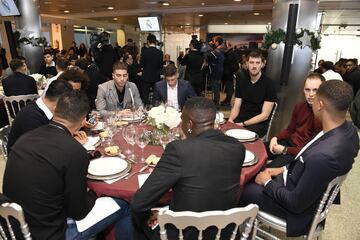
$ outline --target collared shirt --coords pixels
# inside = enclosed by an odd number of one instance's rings
[[[125,93],[125,85],[122,90],[120,90],[116,87],[115,86],[117,94],[120,106],[123,106],[123,102]]]
[[[55,62],[53,60],[50,64],[46,64],[46,67],[55,67]]]
[[[178,82],[175,87],[170,87],[167,83],[167,104],[170,106],[176,108],[174,109],[179,109],[178,98]]]
[[[63,72],[64,71],[59,71],[56,76],[52,77],[53,78],[48,79],[46,86],[41,96],[45,96],[46,92],[48,89],[50,85],[53,81],[57,80],[57,79]]]
[[[45,104],[43,101],[42,97],[41,97],[37,99],[36,102],[37,106],[45,113],[46,117],[50,120],[53,118],[53,114]]]

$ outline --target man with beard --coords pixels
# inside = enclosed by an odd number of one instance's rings
[[[235,122],[251,131],[256,132],[261,137],[265,135],[268,127],[268,120],[276,100],[276,91],[274,85],[271,80],[262,73],[261,70],[264,64],[264,59],[260,51],[253,51],[249,53],[247,60],[247,64],[249,77],[241,80],[237,86],[235,97],[235,102],[229,118],[229,122]]]

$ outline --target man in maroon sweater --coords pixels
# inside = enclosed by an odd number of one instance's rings
[[[268,168],[271,167],[280,167],[285,165],[295,158],[300,151],[316,134],[322,130],[321,124],[314,116],[312,110],[312,106],[315,95],[321,83],[325,81],[324,77],[322,75],[315,73],[311,73],[306,78],[304,82],[304,90],[305,100],[296,104],[293,111],[291,120],[287,128],[285,129],[276,136],[272,138],[270,142],[265,143],[266,148],[269,160],[274,160],[265,166]]]

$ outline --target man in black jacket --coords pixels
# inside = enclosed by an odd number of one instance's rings
[[[140,65],[143,70],[142,73],[142,95],[144,104],[149,104],[149,97],[150,89],[153,88],[156,82],[160,81],[160,77],[161,71],[163,67],[163,52],[157,49],[155,45],[156,43],[156,39],[155,35],[150,34],[147,38],[148,43],[149,47],[144,50],[141,55]]]
[[[35,81],[32,77],[25,75],[26,70],[27,72],[27,67],[25,62],[19,59],[13,59],[10,63],[10,68],[12,69],[13,73],[13,74],[4,79],[2,85],[3,85],[4,93],[7,96],[14,96],[21,95],[36,94],[38,93],[37,88],[36,82]]]

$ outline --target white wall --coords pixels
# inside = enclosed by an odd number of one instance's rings
[[[328,36],[322,36],[321,43],[321,49],[318,50],[317,60],[323,59],[327,61],[337,62],[340,58],[356,58],[360,59],[360,37],[356,37],[355,35],[350,36],[344,35],[330,35]]]
[[[166,33],[162,36],[164,37],[164,42],[165,46],[164,50],[164,54],[170,54],[171,58],[171,60],[175,62],[176,64],[176,60],[180,51],[184,51],[185,53],[185,48],[188,48],[191,40],[191,35],[183,33],[172,33],[170,34]],[[194,33],[194,34],[199,36],[199,33]]]

